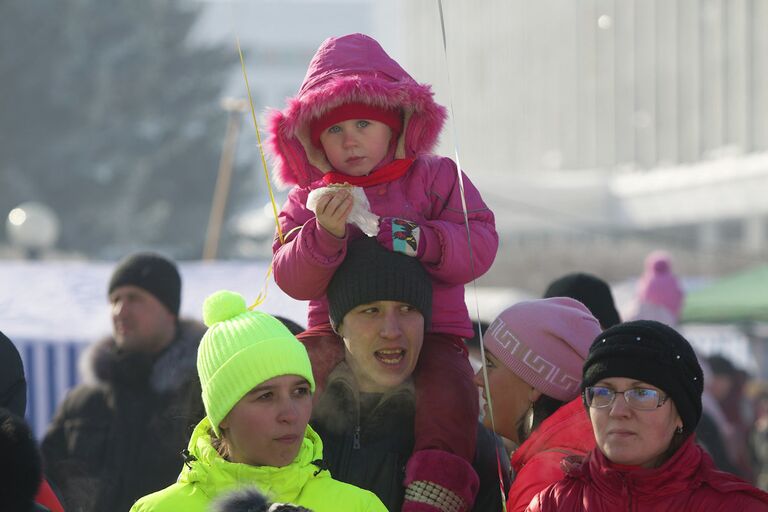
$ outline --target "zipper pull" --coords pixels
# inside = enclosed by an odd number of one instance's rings
[[[359,449],[361,448],[360,439],[360,433],[361,429],[359,425],[357,425],[354,430],[353,439],[353,449]]]

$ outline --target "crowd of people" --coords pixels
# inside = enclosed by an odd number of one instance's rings
[[[22,363],[10,340],[1,337],[0,444],[11,458],[3,479],[1,509],[17,511],[333,511],[477,512],[565,510],[609,511],[768,510],[768,476],[768,390],[753,392],[754,409],[747,408],[748,375],[721,354],[703,358],[676,328],[685,296],[665,253],[648,256],[635,303],[623,322],[607,284],[597,276],[572,272],[553,281],[541,298],[512,304],[482,331],[482,370],[473,373],[467,340],[475,333],[464,299],[464,285],[487,271],[499,250],[494,218],[478,191],[452,160],[431,153],[447,116],[427,85],[419,84],[370,37],[356,34],[325,40],[313,58],[298,94],[270,116],[270,147],[278,179],[292,188],[280,214],[273,259],[275,281],[292,298],[310,301],[306,328],[249,307],[241,294],[221,289],[202,304],[203,323],[179,317],[182,281],[175,263],[157,253],[131,253],[117,265],[106,287],[112,315],[113,335],[94,344],[83,358],[83,382],[67,394],[38,449],[24,420],[25,384]]]

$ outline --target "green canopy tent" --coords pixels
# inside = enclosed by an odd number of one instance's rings
[[[703,288],[689,293],[686,297],[681,322],[724,323],[735,323],[768,322],[768,265],[762,265],[734,275],[723,278]]]

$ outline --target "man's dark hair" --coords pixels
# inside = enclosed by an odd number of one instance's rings
[[[579,301],[587,307],[600,324],[604,330],[620,323],[620,317],[616,307],[610,287],[605,281],[594,275],[581,272],[575,272],[563,276],[551,282],[543,294],[543,298],[560,297],[569,297]]]
[[[295,336],[304,331],[306,329],[300,325],[292,320],[282,316],[278,315],[272,315],[287,327],[290,332]]]

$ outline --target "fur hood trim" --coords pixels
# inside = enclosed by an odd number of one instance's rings
[[[269,508],[269,503],[265,496],[259,492],[256,488],[242,488],[223,495],[217,498],[212,505],[212,512],[268,512]]]
[[[341,361],[329,375],[326,387],[313,409],[310,424],[321,424],[326,430],[337,433],[344,432],[352,424],[360,422],[360,393],[359,386],[353,373],[346,361]],[[412,379],[407,379],[404,383],[380,395],[377,405],[368,414],[367,422],[375,425],[377,416],[400,417],[404,414],[413,414],[415,406],[415,388]]]
[[[275,503],[271,504],[261,492],[255,488],[241,488],[224,495],[216,500],[212,507],[212,512],[312,512],[305,508],[297,505],[281,503]]]
[[[152,365],[149,377],[149,384],[152,389],[158,392],[168,392],[177,390],[188,381],[191,375],[196,375],[197,348],[202,337],[207,330],[203,324],[194,320],[180,320],[176,338]],[[116,344],[113,337],[108,337],[92,345],[84,352],[79,364],[83,382],[89,384],[114,384],[116,373],[116,367],[119,362]]]
[[[320,178],[331,169],[322,151],[310,142],[309,122],[342,103],[361,102],[388,108],[402,109],[404,118],[403,131],[397,144],[396,158],[414,158],[432,151],[436,144],[447,115],[445,107],[435,103],[430,85],[417,83],[397,62],[390,58],[375,40],[362,34],[352,34],[337,38],[330,38],[323,42],[310,63],[306,76],[298,94],[287,101],[287,106],[283,111],[271,110],[267,117],[268,136],[266,148],[273,161],[273,174],[277,184],[285,188],[295,185],[306,186]]]

